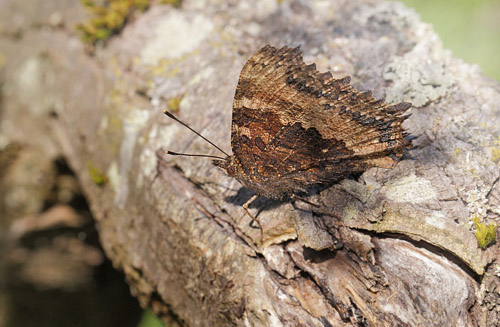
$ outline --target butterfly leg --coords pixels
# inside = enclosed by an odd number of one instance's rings
[[[261,236],[261,242],[263,239],[263,229],[261,224],[259,220],[251,214],[248,208],[251,202],[252,202],[259,196],[256,194],[254,195],[242,205],[242,207],[250,218],[258,224],[260,230]]]
[[[342,219],[342,218],[329,210],[325,210],[318,204],[311,202],[304,198],[296,195],[294,194],[293,193],[290,197],[293,201],[298,200],[310,205],[316,209],[314,209],[312,211],[317,213],[324,214],[337,218],[340,222]]]
[[[293,200],[298,200],[310,205],[314,207],[318,208],[321,207],[317,204],[311,202],[304,198],[298,196],[294,194],[293,194],[289,197]]]

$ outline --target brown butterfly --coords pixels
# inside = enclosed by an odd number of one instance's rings
[[[409,116],[404,113],[412,104],[404,102],[388,106],[384,100],[375,100],[370,91],[359,92],[350,85],[350,77],[335,80],[329,72],[319,74],[314,64],[305,65],[299,48],[283,47],[279,49],[267,45],[250,58],[241,71],[233,103],[231,142],[233,155],[229,155],[202,136],[227,156],[217,158],[212,162],[256,194],[243,207],[253,219],[247,208],[249,203],[258,195],[277,200],[291,199],[299,192],[307,192],[314,184],[330,185],[354,173],[360,173],[372,167],[392,168],[411,144],[404,138],[408,135],[403,129],[402,122]],[[169,113],[165,112],[171,118],[181,122]],[[184,155],[177,153],[166,151],[170,154]]]

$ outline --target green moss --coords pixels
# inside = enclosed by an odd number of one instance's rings
[[[89,13],[90,17],[88,21],[76,25],[76,29],[81,33],[81,37],[83,42],[93,47],[97,42],[106,40],[111,36],[120,33],[128,19],[132,16],[134,12],[144,12],[150,5],[152,0],[79,0],[86,8]],[[177,8],[181,8],[182,0],[162,0],[159,4],[168,4]]]
[[[498,163],[500,163],[500,137],[498,137],[494,142],[494,146],[490,148],[491,153],[493,162]]]
[[[491,147],[491,151],[492,159],[495,163],[500,163],[500,148],[497,148]]]
[[[169,112],[176,113],[179,111],[179,106],[182,99],[182,96],[178,97],[171,98],[168,100],[167,107]]]
[[[108,176],[101,172],[101,170],[90,163],[87,163],[87,166],[89,174],[92,180],[96,185],[101,187],[107,183],[108,181]]]
[[[77,25],[76,28],[82,33],[82,41],[90,45],[94,45],[99,41],[104,41],[112,35],[119,33],[125,24],[126,20],[136,11],[143,12],[150,4],[150,0],[80,0],[90,14],[90,19],[86,22]]]
[[[478,244],[481,248],[486,249],[491,243],[495,241],[496,237],[496,233],[495,233],[497,226],[496,224],[492,223],[491,223],[487,226],[484,224],[480,222],[480,218],[476,216],[473,220],[474,224],[475,224],[476,230],[475,234],[478,242]]]
[[[180,8],[182,5],[182,0],[161,0],[160,3],[161,4],[167,4],[177,8]]]

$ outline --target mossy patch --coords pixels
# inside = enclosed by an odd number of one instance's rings
[[[174,97],[169,99],[167,103],[167,107],[169,112],[176,113],[179,111],[180,103],[183,97],[181,96],[177,97]]]
[[[104,186],[108,181],[108,178],[106,174],[105,174],[98,168],[92,164],[87,162],[87,166],[89,174],[91,178],[94,183],[95,184],[100,187]]]
[[[480,222],[480,218],[476,216],[473,220],[474,223],[476,228],[475,234],[478,242],[478,244],[481,248],[486,249],[491,243],[495,241],[496,237],[496,232],[497,225],[493,223],[486,225]]]
[[[106,40],[112,35],[117,34],[122,30],[126,22],[134,12],[141,12],[147,9],[150,4],[150,0],[80,0],[90,14],[89,20],[83,23],[77,24],[76,29],[81,32],[83,42],[92,46],[96,44],[97,42]]]
[[[498,163],[500,163],[500,137],[498,137],[494,142],[494,146],[490,147],[491,154],[493,162]]]
[[[177,8],[180,8],[182,5],[182,0],[162,0],[158,3],[163,4],[167,4]]]

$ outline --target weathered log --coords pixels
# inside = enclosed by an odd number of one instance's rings
[[[165,317],[173,313],[186,326],[250,325],[255,326],[500,326],[498,275],[495,263],[499,256],[496,243],[483,250],[477,244],[470,220],[476,216],[487,222],[499,220],[500,86],[482,75],[479,68],[452,57],[429,25],[421,22],[417,14],[398,3],[360,1],[260,1],[210,2],[185,1],[181,9],[156,4],[127,25],[122,33],[89,55],[74,33],[73,24],[83,10],[75,3],[44,2],[36,19],[21,11],[29,20],[20,20],[8,10],[2,10],[3,34],[0,45],[6,59],[2,92],[2,143],[31,144],[53,156],[64,155],[80,179],[98,223],[103,248],[115,266],[124,271],[133,292],[142,305]],[[321,204],[320,215],[305,203],[275,203],[260,198],[251,208],[263,225],[264,239],[240,206],[252,195],[204,159],[163,156],[162,149],[195,153],[217,153],[208,144],[161,114],[166,105],[180,100],[176,115],[225,149],[230,150],[231,105],[239,72],[248,57],[265,44],[302,46],[306,63],[315,62],[320,71],[331,70],[337,78],[350,75],[359,90],[370,90],[390,103],[405,101],[413,103],[412,115],[404,125],[415,138],[410,154],[393,169],[371,169],[358,178],[346,179],[308,200]],[[98,169],[110,179],[104,186],[97,185],[91,175]],[[56,11],[65,24],[50,25]]]

